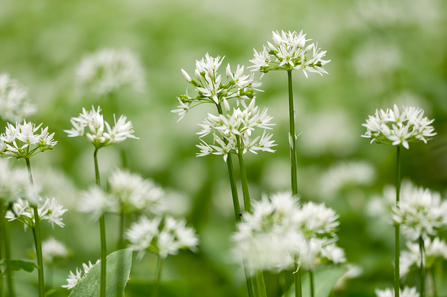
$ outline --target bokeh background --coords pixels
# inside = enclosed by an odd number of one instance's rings
[[[224,63],[248,65],[255,48],[259,50],[271,37],[271,30],[303,31],[324,50],[331,61],[326,68],[330,74],[323,77],[312,73],[308,79],[300,72],[294,72],[294,87],[298,137],[299,189],[302,199],[324,202],[340,213],[339,244],[345,250],[348,261],[361,268],[362,274],[337,286],[333,296],[374,296],[374,288],[392,287],[393,228],[386,222],[369,215],[372,197],[381,196],[384,185],[395,183],[395,147],[372,144],[359,136],[366,130],[360,125],[377,109],[407,104],[423,107],[430,118],[435,118],[434,126],[438,134],[429,144],[414,144],[402,154],[403,176],[418,184],[444,193],[447,180],[447,2],[442,0],[285,1],[249,0],[244,1],[118,0],[101,1],[85,0],[1,0],[0,5],[0,72],[7,72],[29,88],[30,95],[39,111],[28,120],[49,126],[59,144],[54,149],[33,158],[34,175],[44,186],[44,192],[55,197],[70,210],[64,215],[65,229],[45,225],[44,238],[52,236],[64,242],[72,251],[72,258],[51,270],[47,269],[47,281],[56,288],[64,284],[69,271],[99,257],[99,227],[75,209],[81,192],[94,183],[93,146],[83,139],[67,138],[63,130],[70,128],[70,117],[77,116],[82,107],[97,105],[107,108],[107,100],[79,95],[74,85],[75,69],[83,56],[103,48],[129,49],[138,56],[146,72],[146,91],[140,94],[124,89],[118,95],[118,113],[129,117],[140,140],[128,140],[119,146],[102,149],[99,155],[101,173],[104,181],[112,169],[121,166],[120,149],[128,151],[128,168],[156,181],[168,191],[169,210],[175,215],[185,216],[200,236],[200,252],[185,252],[168,258],[162,277],[168,288],[164,296],[246,296],[242,268],[231,259],[231,235],[235,228],[226,167],[220,156],[196,158],[199,124],[212,107],[207,105],[194,109],[178,124],[176,115],[170,112],[177,107],[176,97],[184,93],[187,85],[179,69],[193,73],[195,62],[206,54],[225,56]],[[288,122],[286,72],[273,72],[262,77],[264,93],[258,94],[257,105],[268,107],[276,125],[273,130],[278,152],[245,156],[252,198],[260,200],[261,194],[289,189],[289,157],[287,131]],[[141,262],[135,260],[126,296],[145,296],[149,294],[146,284],[153,279],[156,257],[148,254]],[[24,232],[22,224],[13,222],[13,258],[27,258],[33,246],[31,231]],[[19,272],[15,274],[19,296],[36,296],[37,275]],[[109,253],[117,246],[118,219],[111,215],[107,222]],[[52,296],[68,296],[68,290],[60,289]],[[407,278],[407,284],[417,284],[416,275]],[[24,161],[14,161],[15,166],[25,166]],[[112,120],[111,114],[105,114],[106,120]]]

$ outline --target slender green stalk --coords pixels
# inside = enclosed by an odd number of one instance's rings
[[[162,267],[163,263],[163,259],[159,256],[158,257],[156,272],[156,280],[153,287],[152,293],[151,297],[156,297],[158,294],[159,286],[161,278]]]
[[[9,227],[7,224],[5,217],[5,210],[3,210],[4,205],[2,200],[0,203],[0,207],[2,208],[0,212],[1,217],[0,219],[2,226],[2,237],[4,245],[4,250],[6,266],[7,281],[8,287],[9,296],[13,297],[15,296],[15,292],[13,282],[13,273],[10,260],[11,260],[11,247],[10,238]],[[2,285],[2,289],[1,293],[3,297],[3,280],[1,280]]]
[[[311,295],[309,296],[314,297],[315,295],[315,290],[314,277],[314,273],[311,269],[309,272],[310,288],[310,293]]]
[[[106,241],[105,218],[104,214],[99,218],[100,226],[101,251],[101,268],[100,297],[106,297],[106,266],[107,262]],[[100,177],[97,157],[98,149],[99,148],[95,148],[94,154],[95,176],[96,180],[96,184],[100,187]]]
[[[238,157],[240,170],[242,189],[243,193],[244,207],[246,212],[250,212],[251,214],[251,202],[249,193],[248,182],[244,163],[243,156],[243,150],[239,136],[236,136],[237,140],[238,153]]]
[[[44,270],[42,254],[42,244],[40,228],[40,219],[37,206],[33,206],[34,216],[34,221],[33,233],[35,241],[36,250],[36,254],[38,265],[38,269],[39,291],[39,297],[44,297],[45,295],[44,274]],[[34,185],[31,168],[30,162],[29,158],[25,158],[26,163],[30,182],[34,192]]]
[[[395,228],[395,261],[394,268],[395,266],[394,279],[394,285],[395,297],[399,297],[400,293],[400,262],[399,264],[400,256],[400,225],[396,223]],[[401,145],[397,146],[396,169],[396,207],[399,208],[400,193],[401,181],[400,146]]]
[[[422,235],[419,239],[419,245],[421,258],[420,273],[420,297],[424,297],[425,295],[425,251],[424,238],[423,240]]]
[[[4,229],[5,221],[4,216],[5,218],[4,207],[4,200],[0,199],[0,249],[0,260],[3,258],[4,250],[6,247]],[[3,277],[3,271],[0,270],[0,296],[4,297],[4,291],[3,286],[4,288]]]
[[[298,195],[297,167],[296,145],[295,120],[295,114],[293,96],[292,74],[292,70],[287,70],[288,78],[288,84],[289,106],[289,138],[291,166],[291,186],[293,195]],[[299,270],[294,274],[295,290],[295,297],[301,297],[302,295],[301,274]]]
[[[258,288],[258,292],[257,297],[267,297],[267,293],[265,284],[263,272],[262,271],[260,271],[255,274],[256,282]]]
[[[124,212],[123,206],[121,203],[120,214],[120,219],[119,234],[118,249],[124,249],[124,233],[126,221],[126,215]]]
[[[301,270],[298,263],[296,263],[295,266],[294,278],[295,286],[295,295],[296,297],[300,297],[302,296],[302,292],[301,287],[302,287],[301,282]]]
[[[432,287],[433,297],[438,297],[438,293],[436,283],[437,282],[436,277],[436,266],[432,266],[432,268],[430,272],[432,280]]]

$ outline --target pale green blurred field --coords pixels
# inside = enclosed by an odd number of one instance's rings
[[[79,192],[94,184],[93,147],[83,139],[67,138],[63,130],[70,128],[70,117],[78,115],[82,107],[106,105],[106,100],[79,96],[74,86],[74,71],[82,56],[103,48],[131,49],[140,58],[147,74],[147,92],[139,95],[127,89],[119,93],[118,111],[132,120],[138,140],[128,140],[119,146],[102,149],[99,155],[101,173],[105,180],[110,171],[121,164],[120,146],[128,152],[129,169],[154,179],[168,190],[172,214],[185,216],[198,231],[201,242],[199,253],[186,252],[168,258],[163,275],[173,289],[163,296],[246,296],[242,269],[231,260],[229,236],[234,229],[230,192],[225,164],[219,156],[196,158],[198,125],[211,109],[210,105],[194,109],[178,124],[176,115],[170,112],[177,104],[176,97],[184,93],[187,85],[179,69],[193,73],[195,62],[206,54],[225,56],[224,63],[248,65],[254,48],[259,49],[270,39],[272,30],[303,31],[324,50],[331,61],[327,66],[328,76],[311,75],[307,80],[301,72],[294,72],[297,131],[302,133],[298,140],[299,188],[303,200],[324,201],[340,213],[339,245],[345,249],[348,261],[361,267],[364,273],[358,278],[349,281],[332,294],[339,296],[374,296],[374,287],[392,287],[393,228],[364,214],[369,197],[381,193],[383,186],[394,182],[394,148],[370,144],[359,136],[365,132],[361,125],[375,109],[391,107],[393,103],[417,105],[425,109],[428,117],[436,119],[434,126],[438,134],[428,145],[416,144],[403,153],[403,176],[423,186],[444,192],[447,184],[446,132],[447,110],[447,2],[442,0],[291,1],[241,1],[115,0],[107,1],[3,0],[0,4],[0,73],[6,72],[29,87],[31,99],[38,105],[38,113],[29,119],[43,124],[56,132],[57,147],[32,159],[36,178],[56,187],[46,192],[61,201],[69,210],[64,217],[65,229],[44,227],[44,237],[52,236],[66,243],[73,252],[73,257],[52,272],[52,286],[61,287],[70,271],[87,261],[99,258],[99,227],[89,221],[87,215],[75,212]],[[257,105],[268,107],[276,125],[272,131],[278,145],[276,154],[264,153],[246,156],[246,161],[252,197],[259,199],[262,193],[289,189],[289,174],[287,128],[288,122],[286,73],[278,72],[266,74],[262,80],[264,93],[258,94]],[[332,164],[352,160],[369,162],[376,170],[375,178],[368,187],[348,186],[328,197],[319,181]],[[127,296],[144,296],[145,283],[153,278],[156,256],[149,255],[134,264]],[[32,247],[32,233],[24,231],[20,223],[12,223],[13,258],[26,258]],[[37,275],[18,272],[16,278],[19,296],[37,296]],[[111,217],[107,220],[109,253],[116,248],[118,218]],[[68,296],[68,291],[61,288],[54,296]],[[416,277],[410,276],[407,284],[417,284]],[[18,166],[25,166],[24,162],[13,161]]]

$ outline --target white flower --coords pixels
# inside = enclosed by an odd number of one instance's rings
[[[6,156],[10,157],[12,156],[18,158],[16,159],[24,158],[28,159],[40,152],[44,152],[46,150],[51,150],[58,142],[53,140],[53,138],[55,133],[48,134],[48,126],[44,129],[42,128],[40,134],[38,131],[42,124],[37,126],[30,122],[27,123],[24,119],[23,125],[17,122],[15,126],[7,122],[6,132],[0,135],[1,149],[0,154]]]
[[[95,185],[91,187],[88,191],[84,192],[78,206],[78,211],[91,214],[91,218],[95,221],[99,219],[103,214],[108,213],[118,212],[119,206],[117,200],[113,198],[110,194],[105,193],[101,188]]]
[[[138,222],[132,224],[126,235],[129,240],[131,249],[138,252],[138,257],[142,258],[147,251],[148,251],[158,254],[161,258],[165,258],[169,255],[176,255],[180,249],[190,249],[195,251],[199,242],[193,228],[186,227],[186,220],[177,220],[169,216],[164,219],[163,224],[161,224],[161,218],[155,218],[151,220],[143,216],[141,216]]]
[[[100,96],[115,92],[124,87],[129,87],[138,92],[142,92],[145,87],[145,73],[137,57],[131,52],[127,50],[103,49],[83,58],[76,71],[76,85],[85,93],[89,93]]]
[[[19,82],[15,80],[10,78],[9,74],[4,73],[0,75],[0,116],[6,121],[13,121],[11,122],[21,121],[25,118],[35,113],[36,108],[30,101],[27,88],[23,87]]]
[[[109,180],[111,194],[119,203],[125,213],[133,213],[138,212],[159,214],[163,209],[163,199],[165,196],[164,190],[156,185],[151,179],[144,179],[139,175],[117,169],[119,170],[113,171]]]
[[[68,250],[64,244],[51,237],[43,242],[42,243],[42,255],[44,264],[48,266],[51,266],[57,262],[57,261],[62,260],[68,258],[69,254]]]
[[[438,260],[447,260],[447,246],[445,241],[442,241],[437,237],[432,240],[428,238],[424,240],[425,252],[425,261],[426,269],[430,269],[434,264]],[[401,254],[400,259],[400,274],[401,278],[409,273],[413,267],[420,267],[421,261],[421,255],[419,245],[418,243],[407,242],[408,250],[404,250]]]
[[[201,60],[196,62],[195,79],[191,79],[187,72],[182,69],[181,71],[187,82],[191,84],[197,92],[197,96],[190,97],[188,94],[178,97],[179,103],[178,109],[172,111],[180,116],[180,121],[189,109],[202,103],[212,103],[217,105],[224,104],[225,110],[229,111],[228,99],[237,99],[238,106],[242,100],[254,98],[254,91],[259,91],[260,83],[254,80],[254,76],[244,74],[245,67],[238,65],[235,72],[231,71],[231,66],[227,64],[226,71],[227,82],[222,82],[222,76],[218,74],[218,70],[221,65],[223,60],[220,56],[213,58],[207,53],[205,57]],[[195,102],[198,104],[191,105]]]
[[[67,288],[68,290],[72,289],[83,279],[84,279],[90,270],[92,268],[101,262],[100,261],[99,259],[95,264],[91,264],[90,260],[88,264],[83,263],[83,273],[82,270],[78,268],[76,268],[76,274],[74,274],[71,270],[67,280],[68,284],[62,286],[63,288]]]
[[[300,225],[305,235],[310,238],[318,236],[328,236],[330,237],[335,236],[335,229],[339,224],[337,220],[338,216],[333,209],[327,207],[323,204],[317,204],[313,202],[308,202],[302,206],[299,213],[295,217],[295,222]]]
[[[429,189],[420,188],[416,188],[402,193],[398,208],[394,206],[393,211],[394,213],[392,217],[396,224],[400,224],[402,227],[402,232],[414,240],[418,239],[421,237],[436,236],[437,232],[437,229],[447,224],[447,201],[441,201],[441,197],[439,193],[430,191]]]
[[[0,203],[4,203],[2,201],[12,202],[17,200],[18,198],[22,198],[27,197],[31,189],[28,179],[28,174],[25,169],[16,169],[11,168],[9,162],[4,159],[0,159]]]
[[[255,49],[254,52],[254,59],[250,60],[254,65],[248,67],[254,69],[251,71],[259,71],[265,73],[271,70],[286,70],[290,71],[294,69],[301,69],[307,78],[308,76],[307,71],[317,73],[321,75],[327,74],[323,66],[331,61],[322,59],[325,55],[327,51],[320,51],[317,44],[312,43],[306,47],[305,45],[308,40],[305,39],[306,34],[302,31],[298,33],[294,31],[289,33],[282,31],[281,33],[277,32],[273,32],[273,37],[274,45],[267,41],[268,47],[264,46],[262,51],[258,53]]]
[[[403,111],[400,111],[395,104],[393,109],[381,110],[376,110],[375,114],[367,119],[365,124],[361,124],[368,129],[362,137],[371,139],[371,143],[374,142],[381,144],[401,145],[407,149],[409,149],[409,142],[414,142],[421,141],[425,143],[436,135],[434,128],[430,125],[435,120],[430,120],[426,117],[423,117],[424,113],[422,109],[410,106],[408,107],[403,107]]]
[[[415,287],[410,288],[405,286],[403,290],[400,290],[400,296],[403,297],[418,297],[419,295]],[[394,297],[394,290],[389,289],[383,290],[376,289],[375,292],[377,296],[378,297]]]
[[[101,110],[99,106],[96,111],[92,105],[92,110],[88,111],[83,107],[82,112],[78,117],[71,118],[71,122],[74,127],[70,130],[64,130],[68,135],[68,137],[86,136],[89,141],[98,149],[105,146],[120,143],[128,138],[139,139],[133,135],[133,127],[131,121],[126,121],[127,117],[121,115],[117,122],[115,117],[115,124],[112,128],[108,122],[104,121],[103,116],[100,114]],[[85,128],[88,128],[88,132],[85,132]],[[106,133],[104,127],[108,128]]]

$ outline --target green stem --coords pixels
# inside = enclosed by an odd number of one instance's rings
[[[100,228],[101,251],[101,267],[100,290],[100,297],[106,297],[106,270],[107,262],[106,241],[105,218],[104,214],[99,218]],[[97,186],[100,187],[100,178],[98,162],[97,158],[98,148],[95,148],[94,155],[95,174],[96,182]]]
[[[289,105],[289,138],[291,165],[291,180],[292,194],[297,196],[298,192],[297,171],[297,161],[296,150],[295,145],[296,147],[295,128],[295,114],[293,98],[292,75],[292,70],[288,70],[288,83]]]
[[[160,284],[162,268],[163,260],[159,255],[158,258],[156,272],[156,281],[155,281],[152,293],[152,297],[156,297],[158,295],[159,285]]]
[[[4,210],[0,211],[2,217],[0,219],[2,221],[3,229],[4,248],[5,254],[6,270],[9,295],[10,297],[14,297],[15,295],[14,287],[13,282],[13,271],[11,267],[11,247],[10,238],[9,227],[7,224],[5,217]],[[2,200],[1,205],[2,208],[4,205]],[[2,293],[3,295],[3,291],[2,289]]]
[[[38,262],[38,270],[39,292],[39,296],[44,297],[45,295],[44,274],[44,270],[42,254],[42,244],[40,228],[40,219],[37,206],[33,206],[34,216],[34,224],[33,231],[35,242],[37,262]],[[34,185],[31,168],[30,162],[29,158],[25,158],[26,163],[29,177],[30,184],[34,192]],[[35,193],[33,193],[34,197],[35,199]]]
[[[310,293],[311,295],[309,296],[314,297],[315,295],[315,291],[314,287],[315,289],[314,278],[314,273],[311,269],[309,272],[310,288]]]
[[[433,265],[431,270],[430,271],[432,282],[432,287],[433,297],[438,297],[438,295],[436,283],[436,269],[435,265]]]
[[[301,283],[301,270],[298,263],[296,263],[295,266],[294,278],[295,286],[295,295],[296,297],[300,297],[302,296]]]
[[[400,225],[396,223],[395,228],[395,263],[394,268],[395,266],[394,279],[394,285],[395,297],[399,297],[400,293],[400,262],[399,264],[400,258]],[[401,179],[401,175],[400,152],[400,146],[401,145],[397,146],[396,169],[396,207],[399,208],[400,193]]]
[[[124,212],[123,206],[121,203],[120,216],[120,221],[119,232],[119,236],[118,249],[124,249],[124,233],[126,221],[126,216]]]
[[[240,136],[236,136],[237,140],[238,156],[240,170],[242,189],[243,193],[244,207],[246,212],[250,212],[251,214],[251,202],[249,193],[248,182],[244,163],[243,156],[243,150],[242,145],[240,140]]]
[[[258,290],[258,294],[257,297],[267,297],[267,293],[265,284],[263,272],[262,271],[258,271],[255,276]]]
[[[421,258],[420,273],[420,297],[424,297],[425,295],[425,249],[424,240],[421,235],[421,237],[419,239],[419,245]]]

